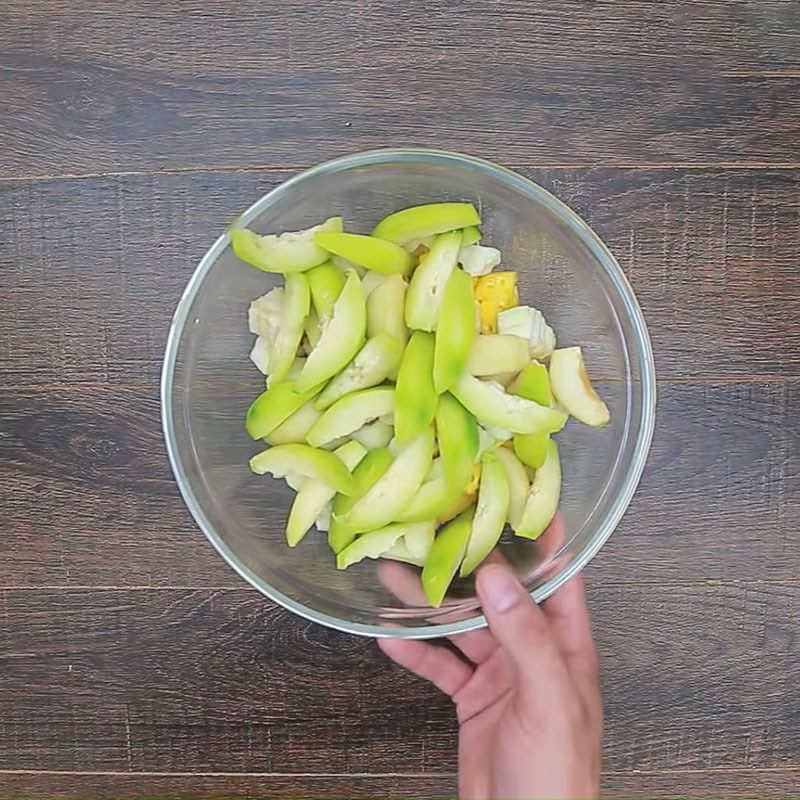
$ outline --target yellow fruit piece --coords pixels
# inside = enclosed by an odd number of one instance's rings
[[[500,271],[473,278],[473,295],[478,308],[480,323],[480,333],[497,333],[497,315],[502,311],[519,305],[519,298],[517,288],[517,273],[510,271]]]
[[[463,493],[455,500],[453,504],[449,507],[436,518],[439,523],[444,523],[456,517],[470,506],[476,502],[480,482],[481,468],[480,462],[473,465],[470,480],[464,488]]]

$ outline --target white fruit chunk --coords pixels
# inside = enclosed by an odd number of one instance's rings
[[[458,256],[458,260],[465,272],[475,277],[487,274],[500,264],[501,258],[501,253],[498,249],[477,244],[471,244],[461,247]]]
[[[529,343],[531,359],[545,359],[551,354],[556,346],[556,339],[554,331],[546,322],[545,318],[539,310],[528,306],[519,306],[499,312],[497,319],[499,334],[511,334],[527,339]]]

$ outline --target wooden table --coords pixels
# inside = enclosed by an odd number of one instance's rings
[[[448,700],[385,661],[371,641],[342,635],[295,618],[244,585],[204,541],[178,496],[161,442],[157,382],[171,312],[199,257],[237,211],[299,169],[336,155],[384,145],[419,144],[474,153],[514,168],[555,192],[587,219],[609,244],[633,283],[651,328],[659,376],[658,425],[646,475],[621,527],[587,570],[606,704],[604,792],[619,796],[778,797],[800,794],[800,445],[800,3],[768,2],[336,2],[7,0],[0,5],[0,514],[0,797],[439,796],[453,793],[456,767],[455,724]]]

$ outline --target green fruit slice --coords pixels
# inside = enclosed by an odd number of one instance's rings
[[[395,389],[380,387],[362,390],[343,397],[326,410],[308,434],[307,441],[314,447],[319,447],[340,437],[345,436],[362,427],[369,421],[392,414],[395,406]]]
[[[297,392],[295,383],[289,380],[280,382],[274,383],[253,402],[246,413],[245,426],[248,433],[253,439],[261,439],[267,436],[305,404],[315,393],[314,389],[303,392]]]
[[[307,274],[313,307],[320,320],[327,320],[331,317],[335,303],[339,296],[346,281],[346,276],[343,272],[328,261],[309,270]]]
[[[402,444],[412,440],[431,423],[436,412],[437,404],[437,393],[433,384],[434,338],[430,333],[414,332],[405,349],[397,376],[396,393],[395,425],[397,441]]]
[[[332,379],[316,400],[316,409],[324,410],[346,395],[359,390],[373,387],[383,382],[399,363],[403,347],[395,338],[386,333],[381,333],[367,340],[356,356],[344,370]]]
[[[480,224],[480,217],[472,203],[436,203],[410,207],[393,213],[381,220],[373,231],[372,235],[401,245],[415,239],[422,239],[433,235]]]
[[[308,433],[321,416],[321,412],[315,409],[313,400],[309,400],[296,411],[264,437],[265,441],[271,445],[294,443],[305,443]]]
[[[352,432],[351,437],[362,444],[367,450],[386,448],[394,436],[394,429],[392,425],[380,419],[371,422]]]
[[[305,481],[295,498],[289,516],[286,529],[286,538],[289,546],[294,547],[301,541],[323,511],[326,505],[331,502],[336,493],[330,485],[320,480],[309,480]],[[359,443],[350,441],[334,451],[333,455],[339,458],[348,470],[352,472],[368,452]]]
[[[610,420],[609,410],[592,386],[586,370],[580,347],[571,347],[553,350],[550,359],[550,379],[553,392],[559,403],[573,416],[582,422],[593,427],[605,426]]]
[[[285,377],[295,359],[305,328],[305,321],[310,309],[310,293],[306,277],[300,273],[285,275],[285,292],[280,325],[276,333],[269,359],[269,371],[271,380],[278,381]]]
[[[314,242],[314,236],[320,231],[342,231],[342,217],[334,217],[326,220],[321,224],[302,231],[283,233],[279,235],[260,235],[246,228],[232,228],[229,233],[233,250],[237,257],[251,265],[267,272],[282,273],[294,273],[306,271],[328,260],[328,253]]]
[[[407,293],[405,309],[405,319],[408,328],[432,332],[436,327],[446,284],[456,266],[461,240],[461,231],[455,231],[437,236],[430,251],[424,258],[412,275]]]
[[[513,335],[485,334],[476,337],[473,341],[466,367],[467,371],[474,376],[489,376],[505,373],[517,373],[528,365],[530,360],[528,341]]]
[[[435,608],[440,607],[444,599],[446,592],[460,565],[466,551],[471,530],[474,507],[470,507],[444,527],[436,537],[421,575],[422,586],[429,603]]]
[[[347,527],[359,531],[374,530],[394,521],[403,508],[410,502],[422,483],[430,467],[433,455],[434,443],[433,430],[429,428],[399,451],[392,464],[382,478],[341,517],[340,522]]]
[[[412,255],[398,245],[384,239],[371,236],[351,233],[319,232],[314,237],[315,243],[326,250],[370,270],[385,274],[399,274],[404,275],[410,273],[414,263]]]
[[[337,555],[337,569],[344,569],[366,558],[377,558],[383,555],[387,550],[400,542],[403,537],[407,537],[409,533],[413,534],[416,528],[426,526],[426,524],[410,524],[394,523],[377,530],[371,531],[360,536]]]
[[[318,344],[314,347],[307,359],[297,383],[298,390],[304,390],[320,384],[343,369],[352,359],[363,344],[366,326],[366,302],[359,278],[355,271],[351,271],[339,296],[334,305],[332,315],[322,331]]]
[[[566,422],[566,416],[556,410],[542,406],[519,396],[508,394],[500,384],[484,382],[468,374],[463,374],[457,384],[453,387],[452,392],[466,408],[482,422],[517,433],[554,432],[560,430]]]
[[[491,453],[504,468],[509,488],[508,522],[515,532],[519,529],[526,503],[530,487],[530,483],[525,468],[515,454],[506,448],[500,447]]]
[[[356,531],[342,524],[340,520],[351,509],[355,502],[374,486],[377,481],[382,478],[393,462],[393,454],[387,449],[376,449],[368,452],[353,471],[353,478],[355,485],[355,492],[349,496],[337,494],[333,501],[333,511],[328,532],[328,543],[334,553],[338,553],[355,539]]]
[[[439,393],[447,391],[455,384],[465,367],[476,335],[475,324],[475,307],[472,291],[472,284],[468,274],[457,268],[452,271],[445,287],[435,337],[434,366],[433,374],[435,390]]]
[[[485,454],[482,459],[481,478],[476,508],[466,552],[460,568],[460,577],[466,577],[481,563],[497,544],[505,525],[508,513],[510,496],[509,486],[504,466],[492,454]]]
[[[468,481],[479,451],[480,443],[477,423],[473,415],[469,413],[453,395],[445,393],[439,399],[436,415],[436,425],[438,444],[443,466],[444,478],[453,489],[457,487],[461,490]]]
[[[351,473],[338,457],[332,453],[314,448],[304,444],[285,444],[270,448],[257,454],[250,459],[250,469],[257,474],[269,473],[276,477],[285,477],[288,473],[321,481],[339,493],[349,495],[356,489]]]
[[[463,229],[462,238],[462,247],[464,247],[479,243],[482,238],[481,230],[476,226],[470,226]]]
[[[516,535],[527,538],[536,539],[542,534],[552,520],[557,510],[560,497],[561,485],[561,469],[557,446],[552,439],[549,443],[547,457],[542,467],[537,470],[532,481],[520,523],[516,531]]]

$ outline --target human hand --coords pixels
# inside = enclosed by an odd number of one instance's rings
[[[493,562],[478,570],[477,589],[490,628],[449,637],[470,663],[449,650],[427,642],[403,639],[380,639],[380,647],[392,660],[432,683],[455,701],[459,723],[459,795],[463,798],[594,798],[598,796],[601,753],[602,714],[597,659],[592,639],[582,577],[574,577],[539,607],[534,603],[507,565]]]

